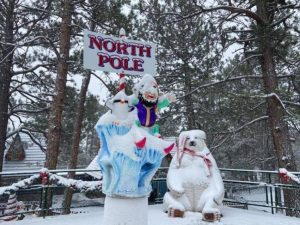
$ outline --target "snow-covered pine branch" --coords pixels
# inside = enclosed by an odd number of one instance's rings
[[[29,128],[23,126],[23,122],[20,122],[21,124],[18,128],[11,132],[7,134],[6,139],[7,139],[19,132],[22,133],[23,133],[27,134],[34,143],[39,146],[42,151],[46,151],[45,147],[41,144],[33,134],[34,133],[42,133],[45,137],[46,135],[46,133],[45,132],[32,130],[33,129]]]
[[[232,133],[236,133],[240,131],[246,127],[259,121],[268,119],[268,116],[263,116],[259,117],[255,119],[251,120],[253,121],[248,122],[242,126],[238,128],[231,131]]]
[[[263,116],[256,118],[246,123],[238,128],[235,129],[234,127],[230,127],[228,130],[228,131],[214,133],[217,134],[223,134],[221,135],[228,134],[235,134],[239,132],[245,128],[246,127],[262,120],[264,120],[268,119],[268,116]]]
[[[283,17],[277,21],[276,21],[270,25],[273,27],[274,27],[280,24],[286,20],[294,14],[294,12],[290,13],[287,15]]]
[[[260,121],[263,120],[269,119],[268,118],[268,116],[263,116],[256,118],[251,121],[248,122],[236,129],[233,128],[231,129],[227,132],[222,132],[222,134],[227,134],[226,137],[215,146],[213,146],[210,148],[212,152],[219,147],[224,143],[233,135],[239,132],[250,125]]]
[[[13,75],[16,75],[28,73],[32,72],[40,67],[45,67],[54,65],[51,63],[47,63],[45,64],[39,64],[35,66],[33,66],[32,68],[28,68],[25,70],[15,71],[14,70]]]
[[[247,76],[239,76],[235,77],[227,78],[223,80],[213,82],[201,85],[191,91],[185,95],[178,97],[178,99],[183,98],[194,93],[195,92],[201,89],[211,87],[213,86],[222,84],[227,82],[240,80],[245,79],[262,79],[262,77],[260,76],[253,75],[249,76],[245,75]]]
[[[299,107],[300,107],[300,103],[293,102],[287,101],[281,101],[284,103],[288,105]]]
[[[23,127],[23,124],[19,124],[21,125],[16,129],[13,131],[9,133],[7,133],[6,139],[7,139],[17,133],[21,131]]]
[[[275,97],[278,101],[283,109],[285,110],[288,115],[292,115],[291,114],[286,108],[284,103],[282,103],[286,101],[282,101],[280,97],[276,93],[272,92],[272,93],[261,95],[254,95],[246,96],[238,94],[233,94],[236,96],[251,98],[270,98]],[[286,102],[287,104],[291,104],[291,102]],[[296,103],[292,105],[296,105],[298,106]]]
[[[10,111],[10,113],[8,114],[12,115],[16,113],[20,113],[33,114],[37,114],[39,113],[48,111],[50,108],[51,107],[45,107],[43,108],[32,110],[18,109]]]
[[[102,189],[102,181],[86,181],[71,179],[69,179],[59,175],[50,173],[47,168],[44,168],[40,170],[39,174],[35,174],[29,177],[18,182],[8,186],[0,187],[0,195],[7,194],[9,194],[11,190],[12,191],[17,191],[20,189],[26,188],[33,184],[37,179],[42,179],[42,182],[44,177],[47,177],[47,181],[48,180],[55,184],[64,186],[65,187],[69,187],[71,188],[80,190],[82,192],[92,191],[96,190],[101,191]]]
[[[48,169],[44,168],[40,170],[40,175],[42,179],[45,177],[47,177],[47,181],[48,180],[55,184],[64,186],[65,187],[69,187],[71,188],[80,190],[81,192],[99,190],[97,191],[101,191],[102,189],[102,181],[85,181],[72,179],[66,178],[62,176],[55,174],[50,173]]]
[[[40,147],[41,150],[45,152],[46,150],[46,148],[40,143],[41,142],[35,139],[37,138],[32,135],[33,134],[31,133],[35,131],[32,131],[31,129],[23,127],[21,131],[23,133],[27,134],[30,138],[32,142],[33,142]]]
[[[40,176],[39,174],[35,174],[30,177],[13,184],[9,186],[0,187],[0,195],[7,194],[9,194],[11,190],[15,191],[19,190],[19,189],[28,187],[33,184],[34,181],[40,178]]]
[[[55,183],[55,184],[62,185],[65,187],[69,187],[71,188],[80,190],[81,192],[98,190],[99,191],[103,190],[102,189],[102,182],[100,181],[84,181],[80,180],[70,179],[54,174],[49,173],[49,180]]]
[[[185,95],[178,97],[178,99],[183,98],[194,93],[195,92],[201,89],[219,85],[224,83],[246,79],[262,79],[262,76],[260,75],[243,75],[245,76],[228,77],[225,79],[209,83],[201,85],[191,91]],[[267,97],[267,95],[257,96],[258,95],[252,96],[248,96],[246,97],[257,98],[263,98],[270,97],[274,96],[269,94]],[[281,75],[276,77],[279,78],[279,79],[293,77],[293,75]],[[235,95],[244,97],[243,96],[237,94]],[[257,54],[256,56],[258,56]]]

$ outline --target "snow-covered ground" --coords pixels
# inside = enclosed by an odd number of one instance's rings
[[[223,215],[220,222],[211,223],[202,221],[202,217],[200,213],[186,213],[185,218],[169,218],[166,214],[162,212],[162,205],[150,205],[148,212],[148,225],[209,225],[207,224],[216,225],[300,225],[300,219],[278,215],[273,215],[269,213],[247,210],[224,207],[222,211]],[[87,207],[77,211],[81,211],[81,213],[76,214],[46,217],[46,219],[29,216],[25,217],[23,221],[18,221],[8,222],[9,225],[105,225],[102,223],[103,215],[103,207]],[[132,213],[138,213],[134,209]],[[129,224],[120,224],[123,225],[131,225]]]

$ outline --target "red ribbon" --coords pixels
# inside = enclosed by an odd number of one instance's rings
[[[210,168],[212,167],[212,163],[210,159],[209,160],[208,155],[210,155],[210,152],[206,154],[203,154],[199,153],[187,148],[184,148],[183,153],[184,155],[185,153],[194,157],[199,157],[203,159],[205,164],[206,164],[207,167],[209,172],[209,176],[211,175]]]

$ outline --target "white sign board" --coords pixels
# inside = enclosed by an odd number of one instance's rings
[[[84,33],[84,67],[88,69],[100,70],[110,72],[114,72],[119,73],[124,72],[125,74],[138,75],[142,75],[147,74],[156,75],[156,69],[155,50],[156,46],[152,43],[132,40],[110,36],[85,30]]]

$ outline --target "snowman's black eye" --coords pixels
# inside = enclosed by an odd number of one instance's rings
[[[123,102],[128,103],[128,100],[123,101],[118,99],[119,100],[114,100],[113,103]]]

